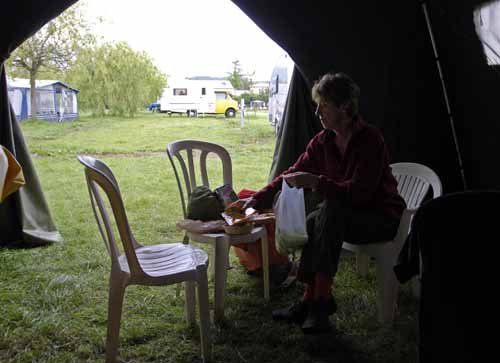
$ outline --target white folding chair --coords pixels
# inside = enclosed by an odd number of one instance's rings
[[[196,187],[202,185],[210,187],[207,164],[207,160],[214,156],[218,158],[222,164],[222,183],[232,185],[232,167],[230,155],[222,146],[208,142],[192,140],[180,140],[168,144],[167,153],[173,168],[178,186],[184,218],[187,216],[187,202],[190,194]],[[200,243],[211,243],[214,247],[215,303],[215,319],[220,320],[224,315],[224,300],[227,275],[229,249],[232,244],[251,243],[261,240],[264,293],[265,299],[269,299],[269,265],[267,232],[265,227],[255,227],[250,233],[241,235],[231,235],[223,233],[211,233],[201,234],[190,232],[186,233],[185,242],[192,241]],[[198,183],[197,176],[201,178]]]
[[[406,202],[407,206],[403,213],[399,227],[394,240],[360,245],[344,242],[343,248],[355,253],[357,258],[357,271],[362,275],[366,275],[368,270],[368,264],[370,257],[375,259],[377,270],[378,294],[377,300],[379,320],[384,323],[393,323],[399,286],[393,271],[399,252],[410,230],[411,220],[431,186],[434,199],[442,194],[442,186],[439,178],[435,172],[426,166],[415,163],[395,163],[391,165],[393,174],[398,182],[398,191]]]
[[[194,287],[193,283],[197,283],[199,305],[201,348],[202,359],[206,363],[210,358],[210,323],[208,299],[208,284],[207,277],[208,257],[204,250],[180,243],[172,243],[143,246],[137,242],[130,228],[124,206],[116,179],[110,169],[101,161],[89,156],[78,156],[78,160],[85,166],[85,173],[93,211],[101,234],[111,258],[111,266],[108,311],[108,323],[106,347],[106,362],[115,362],[118,350],[121,317],[125,288],[129,285],[168,285],[186,282],[186,320],[192,325],[195,321],[195,310]],[[121,253],[115,239],[115,230],[117,230],[125,253]],[[112,213],[112,220],[108,212],[108,207],[101,195],[102,190],[107,197]]]

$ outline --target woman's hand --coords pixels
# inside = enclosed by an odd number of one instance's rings
[[[234,208],[243,211],[256,205],[257,201],[252,197],[248,197],[248,198],[239,199],[228,206],[228,208]]]
[[[319,176],[306,172],[296,172],[294,173],[287,174],[283,176],[283,177],[290,186],[301,188],[307,188],[315,190],[319,183]]]

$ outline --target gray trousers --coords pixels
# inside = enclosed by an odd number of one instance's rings
[[[323,200],[307,217],[308,242],[303,247],[297,276],[298,280],[307,283],[313,283],[317,271],[333,278],[337,271],[343,241],[355,244],[364,244],[391,240],[396,234],[400,220],[392,216],[388,216],[375,211],[367,210],[356,210],[335,200]]]

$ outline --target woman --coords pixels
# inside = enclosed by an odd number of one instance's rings
[[[404,201],[397,192],[397,183],[391,172],[389,156],[382,134],[378,129],[364,122],[358,114],[359,88],[350,77],[342,73],[327,73],[312,87],[312,96],[317,105],[316,113],[319,117],[324,128],[309,143],[305,151],[290,168],[250,198],[234,202],[242,208],[254,207],[258,210],[270,208],[275,195],[280,189],[283,178],[292,186],[310,189],[320,194],[323,200],[314,211],[307,216],[308,241],[302,250],[297,278],[306,285],[303,299],[289,307],[273,311],[273,318],[300,324],[304,333],[322,333],[330,330],[329,316],[338,309],[331,292],[333,279],[336,273],[343,241],[360,244],[392,239],[396,233],[402,213],[406,206]]]

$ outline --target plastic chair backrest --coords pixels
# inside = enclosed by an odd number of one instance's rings
[[[134,248],[141,247],[136,242],[130,229],[124,206],[119,189],[118,183],[109,167],[101,161],[89,156],[78,155],[79,162],[85,166],[85,171],[88,189],[93,211],[102,237],[105,243],[113,265],[119,265],[118,258],[120,255],[112,225],[116,225],[120,236],[131,274],[144,275],[143,271],[139,264]],[[110,217],[107,209],[99,190],[103,190],[109,201],[112,211],[114,222]]]
[[[217,155],[222,164],[222,183],[232,185],[232,165],[230,156],[226,149],[219,145],[207,142],[194,140],[181,140],[169,143],[166,150],[174,171],[179,190],[184,218],[187,214],[187,201],[191,193],[195,187],[202,185],[210,188],[209,178],[207,168],[207,158],[210,153]],[[201,185],[197,181],[197,171],[201,177]],[[178,160],[179,169],[177,169],[174,157]],[[181,174],[182,172],[183,184],[181,180]],[[185,191],[182,186],[184,183]]]
[[[407,203],[407,209],[415,209],[419,207],[431,186],[434,199],[442,194],[442,185],[438,176],[433,170],[422,164],[404,162],[391,164],[392,172],[398,183],[398,191]]]

